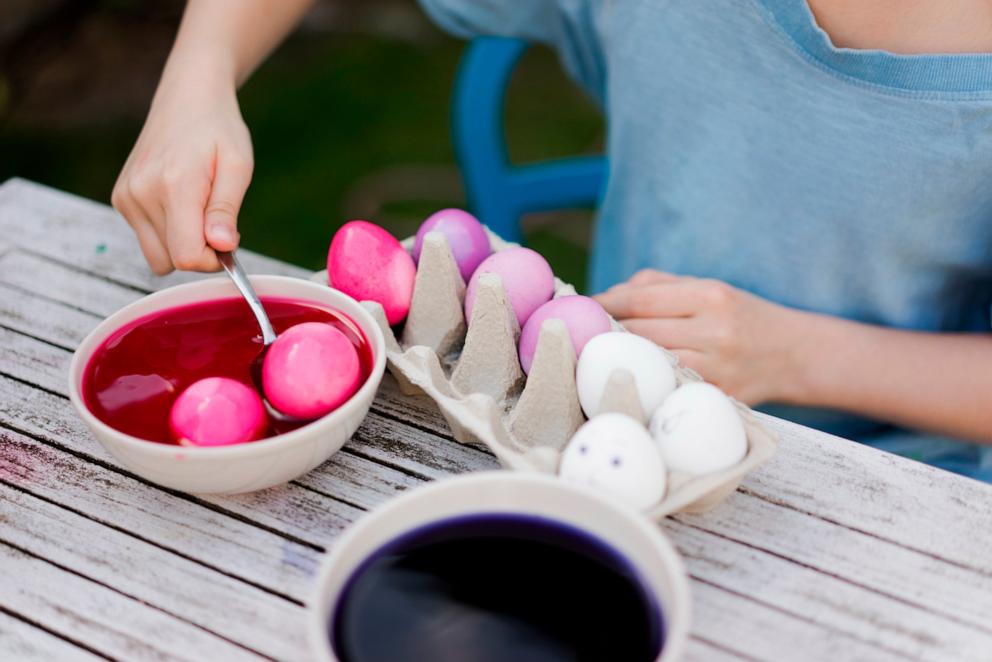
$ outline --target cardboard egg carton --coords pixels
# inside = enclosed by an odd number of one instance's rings
[[[530,374],[525,376],[519,363],[517,347],[520,329],[498,275],[486,274],[479,279],[471,321],[464,318],[465,285],[443,234],[432,232],[425,237],[417,272],[410,313],[398,336],[388,324],[380,305],[374,302],[362,302],[377,320],[385,335],[388,366],[405,394],[428,394],[436,403],[458,442],[485,445],[507,469],[556,473],[562,451],[578,427],[586,420],[579,403],[575,379],[576,357],[567,331],[561,320],[549,319],[542,324]],[[726,470],[700,476],[669,472],[667,494],[647,514],[655,520],[676,512],[700,512],[711,509],[737,489],[745,475],[773,455],[779,440],[762,425],[748,407],[735,402],[747,432],[748,453],[740,463]],[[618,411],[643,419],[632,375],[624,369],[613,372],[603,393],[602,411]],[[679,365],[676,355],[666,351],[680,384],[701,379],[699,375]],[[574,288],[556,278],[554,297],[577,294]],[[495,252],[515,246],[489,232],[490,240]],[[312,280],[327,284],[327,272],[319,272]],[[409,251],[412,238],[402,243]],[[614,319],[614,330],[624,330]]]

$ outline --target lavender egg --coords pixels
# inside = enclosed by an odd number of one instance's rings
[[[440,210],[427,218],[421,225],[416,234],[413,252],[413,257],[418,263],[426,234],[432,231],[440,232],[445,236],[463,279],[467,283],[480,263],[493,253],[487,234],[481,223],[472,215],[460,209],[450,208]]]
[[[540,306],[528,319],[522,330],[519,345],[519,357],[524,372],[529,374],[543,322],[548,319],[561,319],[568,331],[576,357],[580,355],[587,342],[596,335],[610,331],[611,327],[610,317],[599,303],[589,297],[578,295],[571,295],[554,299]]]
[[[552,298],[554,291],[554,277],[551,269],[546,260],[538,253],[528,248],[514,247],[494,253],[478,266],[468,283],[465,296],[465,314],[470,323],[479,278],[486,273],[493,273],[500,276],[507,297],[522,328],[534,311]]]

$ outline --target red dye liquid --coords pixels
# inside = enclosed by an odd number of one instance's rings
[[[250,376],[250,366],[262,349],[262,339],[254,317],[242,298],[229,298],[168,309],[137,320],[114,332],[96,351],[86,367],[82,391],[85,404],[101,421],[124,433],[154,442],[174,444],[168,425],[169,412],[176,397],[192,383],[207,377],[229,377],[255,388]],[[354,343],[359,356],[363,383],[371,373],[373,362],[371,347],[358,326],[344,314],[304,302],[286,299],[262,297],[263,304],[277,333],[304,322],[323,322],[337,327]],[[279,423],[270,419],[268,436],[286,432],[303,424],[299,423]]]

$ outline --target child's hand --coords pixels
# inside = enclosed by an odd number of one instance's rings
[[[112,204],[127,220],[136,234],[145,257],[154,272],[163,275],[173,270],[215,271],[220,268],[214,250],[230,251],[238,245],[237,216],[252,174],[253,162],[250,136],[240,114],[233,84],[214,84],[211,80],[195,79],[172,85],[165,79],[157,92],[143,130],[120,174],[112,194]]]
[[[796,386],[792,377],[798,359],[803,315],[798,312],[767,301],[719,281],[684,277],[646,269],[634,276],[631,280],[594,297],[630,331],[648,338],[676,353],[684,364],[700,373],[704,378],[745,403],[754,404],[773,399],[788,399],[789,391]]]

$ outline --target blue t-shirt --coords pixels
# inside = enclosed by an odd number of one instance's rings
[[[592,287],[599,291],[647,267],[720,279],[785,305],[892,327],[936,332],[989,331],[992,302],[992,55],[914,55],[836,48],[816,24],[805,0],[525,0],[420,0],[435,21],[463,38],[487,33],[548,43],[557,50],[568,72],[601,104],[608,119],[609,183],[599,211],[591,268]],[[777,415],[971,475],[992,479],[992,448],[935,439],[838,412],[770,406]]]

